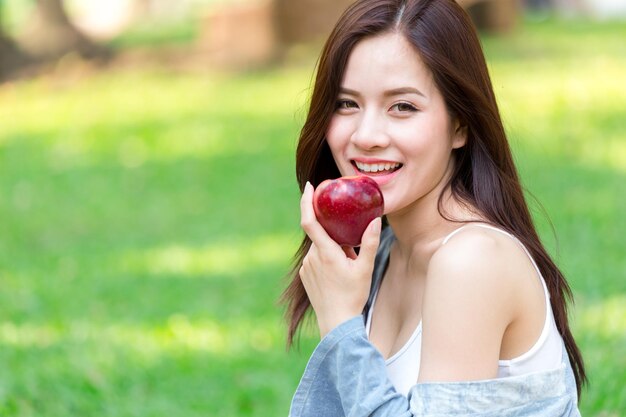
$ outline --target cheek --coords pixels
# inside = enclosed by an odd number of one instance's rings
[[[326,137],[329,146],[334,156],[344,150],[349,141],[351,132],[349,124],[346,120],[338,117],[333,117],[331,121],[327,130]]]
[[[395,139],[395,146],[408,158],[419,156],[424,154],[430,148],[432,148],[432,144],[430,141],[432,134],[428,126],[422,124],[410,123],[394,126],[389,132],[390,136]]]
[[[448,124],[444,118],[428,116],[430,117],[422,117],[418,121],[395,126],[391,133],[397,140],[398,146],[403,147],[403,152],[408,156],[435,158],[439,158],[450,151],[450,145],[451,141]]]

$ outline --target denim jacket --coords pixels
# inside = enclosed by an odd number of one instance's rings
[[[290,417],[399,417],[422,416],[434,417],[455,416],[494,417],[532,417],[580,416],[577,406],[577,392],[573,374],[567,355],[564,350],[562,365],[556,369],[512,377],[478,381],[434,383],[419,383],[412,387],[407,398],[397,392],[387,377],[384,359],[367,339],[363,318],[359,315],[343,323],[327,334],[317,347],[311,357],[291,403]]]
[[[363,316],[357,316],[343,323],[327,334],[313,352],[292,401],[289,417],[409,417],[413,416],[436,417],[452,416],[493,417],[532,417],[580,416],[577,406],[577,394],[574,375],[564,346],[561,366],[555,369],[518,376],[478,381],[454,382],[420,383],[413,386],[406,397],[397,392],[387,376],[384,358],[369,341],[366,334]],[[380,280],[387,259],[378,258],[376,264],[373,284]],[[383,233],[379,255],[385,256],[391,241],[390,233]]]

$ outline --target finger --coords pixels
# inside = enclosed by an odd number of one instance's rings
[[[330,249],[335,250],[339,249],[339,245],[332,239],[317,220],[313,206],[313,202],[314,190],[312,185],[307,181],[300,203],[301,211],[301,226],[308,236],[319,249]]]
[[[373,265],[379,245],[382,222],[380,216],[371,221],[363,235],[358,258],[359,262],[363,262],[363,264],[369,266]]]
[[[353,247],[347,246],[342,246],[342,248],[347,257],[353,260],[356,260],[358,256],[357,255]]]

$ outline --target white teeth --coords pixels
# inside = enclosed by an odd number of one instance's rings
[[[372,164],[368,164],[360,162],[354,161],[358,169],[363,172],[378,173],[376,172],[391,171],[397,169],[402,164],[398,163],[388,163]]]

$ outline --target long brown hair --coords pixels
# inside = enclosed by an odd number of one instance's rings
[[[574,371],[579,394],[586,377],[582,357],[569,328],[567,302],[572,300],[572,293],[563,275],[543,246],[533,223],[516,170],[499,112],[481,45],[475,29],[466,12],[454,0],[360,0],[353,4],[341,17],[326,43],[317,66],[317,73],[307,118],[301,131],[296,154],[296,177],[302,191],[307,180],[316,186],[323,180],[340,176],[325,139],[326,132],[335,109],[335,104],[349,55],[355,44],[364,38],[390,32],[402,33],[413,46],[433,75],[436,85],[443,95],[449,112],[467,127],[467,141],[465,146],[455,150],[455,167],[449,185],[455,197],[477,210],[490,222],[501,227],[516,236],[528,249],[544,277],[551,296],[551,304],[558,329],[564,340],[568,355]],[[283,301],[287,303],[288,343],[292,343],[297,330],[311,305],[297,273],[312,242],[305,236],[295,256],[290,284],[283,293]]]

